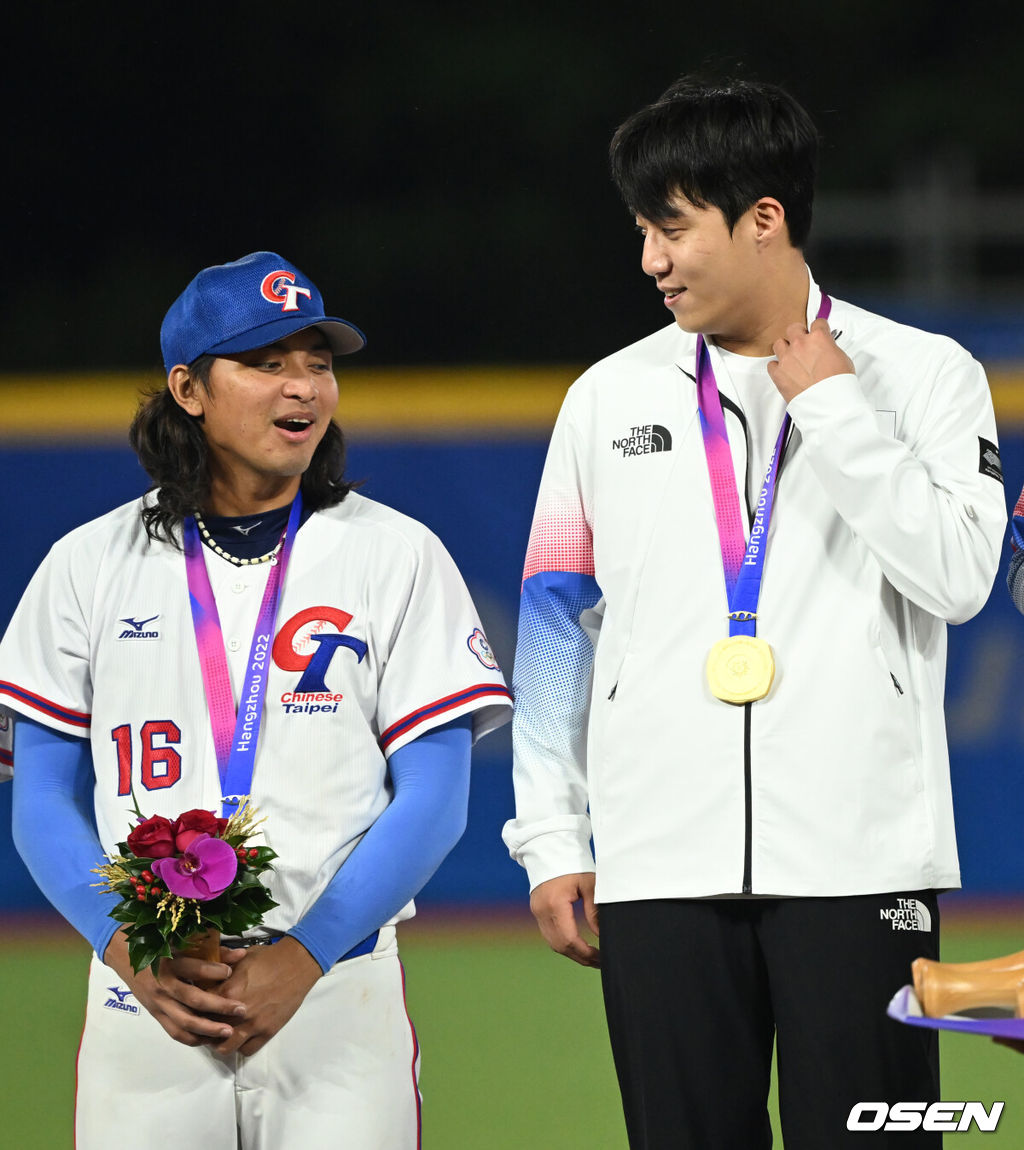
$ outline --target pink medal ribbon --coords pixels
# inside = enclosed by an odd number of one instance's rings
[[[222,794],[221,817],[229,817],[250,791],[269,672],[269,662],[279,601],[287,567],[302,511],[302,500],[299,492],[293,502],[279,555],[271,560],[272,567],[263,596],[252,640],[238,709],[235,705],[217,606],[202,552],[202,544],[194,516],[185,517],[184,525],[185,564],[195,636],[211,725]]]
[[[720,396],[705,338],[699,333],[696,352],[696,380],[699,414],[722,557],[730,619],[730,635],[755,635],[756,616],[764,564],[766,544],[778,474],[777,466],[791,421],[788,412],[784,416],[761,490],[749,538],[745,537],[735,473]],[[831,299],[823,293],[817,317],[827,319],[831,310]]]

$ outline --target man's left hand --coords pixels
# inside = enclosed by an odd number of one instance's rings
[[[778,340],[771,346],[777,360],[768,363],[768,372],[773,382],[787,403],[806,389],[827,378],[841,374],[854,373],[854,366],[851,360],[836,344],[827,321],[820,318],[814,321],[808,331],[799,323],[791,324],[787,329],[784,337]]]
[[[212,1046],[215,1051],[223,1055],[239,1052],[246,1056],[256,1053],[284,1026],[301,1005],[309,991],[322,974],[319,964],[298,940],[287,937],[272,945],[250,948],[233,967],[231,977],[218,988],[218,994],[245,1004],[246,1012],[243,1022],[232,1021],[233,1032],[230,1037]]]

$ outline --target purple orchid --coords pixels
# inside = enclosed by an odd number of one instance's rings
[[[206,901],[215,898],[230,886],[237,874],[238,860],[234,849],[225,841],[202,833],[194,838],[180,857],[162,858],[154,861],[152,868],[171,893],[178,896]]]

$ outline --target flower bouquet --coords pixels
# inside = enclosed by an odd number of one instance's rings
[[[259,878],[277,856],[271,848],[247,845],[262,822],[246,799],[229,819],[219,818],[209,810],[193,809],[172,821],[160,815],[144,818],[136,805],[138,822],[125,841],[117,844],[120,853],[95,870],[104,881],[95,885],[121,896],[121,901],[109,911],[112,918],[125,924],[130,960],[135,973],[177,952],[218,961],[220,933],[235,935],[261,924],[263,915],[277,904]]]

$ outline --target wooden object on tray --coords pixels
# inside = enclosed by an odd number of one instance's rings
[[[914,991],[925,1015],[931,1017],[942,1017],[968,1009],[999,1008],[1012,1011],[1016,1017],[1024,1017],[1024,950],[1010,955],[969,963],[943,963],[924,958],[917,958],[912,965]]]

